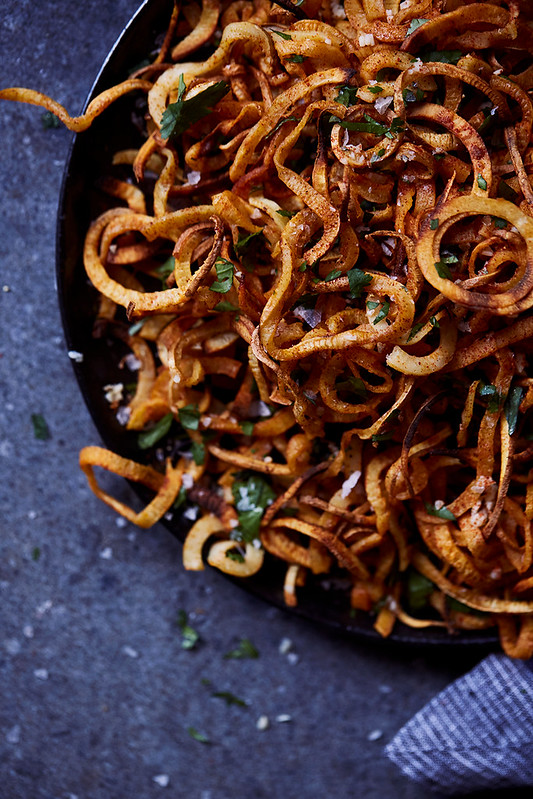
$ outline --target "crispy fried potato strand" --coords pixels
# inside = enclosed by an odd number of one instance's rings
[[[409,626],[473,630],[496,625],[505,652],[517,658],[533,656],[533,448],[529,442],[533,409],[533,128],[532,15],[525,2],[456,3],[424,0],[409,5],[375,0],[347,0],[335,10],[315,0],[300,6],[267,2],[203,0],[200,5],[175,4],[161,50],[151,65],[95,98],[78,118],[40,92],[16,88],[1,89],[0,98],[35,104],[55,113],[71,130],[82,131],[119,96],[138,91],[147,97],[146,136],[138,149],[117,152],[108,175],[98,177],[109,207],[87,231],[84,258],[86,272],[101,297],[95,335],[114,337],[131,353],[120,363],[138,378],[111,407],[151,457],[149,467],[94,446],[83,449],[79,461],[95,494],[128,519],[146,527],[189,501],[202,512],[185,539],[184,567],[203,570],[205,561],[230,574],[251,577],[272,557],[286,564],[283,592],[288,606],[298,603],[299,587],[338,573],[352,584],[346,605],[376,613],[375,629],[387,637],[397,621]],[[155,497],[138,514],[96,483],[95,466],[143,484]],[[412,601],[411,586],[419,578],[432,585],[423,611]],[[226,81],[218,99],[190,116],[188,111]],[[167,128],[169,114],[178,116],[179,132]]]

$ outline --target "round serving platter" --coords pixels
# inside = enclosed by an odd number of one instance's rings
[[[137,446],[137,436],[120,425],[104,396],[103,385],[124,381],[124,371],[119,369],[119,363],[125,352],[116,341],[103,336],[98,339],[92,335],[98,296],[88,282],[83,265],[83,242],[90,223],[107,207],[105,195],[97,188],[97,177],[109,171],[113,153],[120,149],[138,146],[143,141],[134,120],[140,113],[138,95],[132,94],[120,99],[95,120],[88,130],[74,137],[64,173],[57,223],[57,279],[59,300],[68,350],[83,353],[83,360],[73,362],[73,367],[85,401],[105,446],[125,457],[140,460],[142,455]],[[146,0],[125,28],[107,57],[91,90],[87,103],[97,94],[123,80],[157,47],[156,43],[166,29],[173,5],[172,0]],[[334,579],[312,579],[298,592],[299,604],[288,611],[354,636],[383,641],[373,628],[374,620],[370,614],[350,614],[347,588]],[[441,628],[412,629],[399,624],[385,642],[413,646],[493,646],[498,639],[492,630],[450,634]],[[285,567],[268,556],[262,569],[256,576],[243,580],[230,578],[240,587],[276,606],[285,608],[282,589]],[[184,520],[176,513],[173,519],[161,520],[171,533],[183,542],[188,528]],[[147,495],[135,484],[131,485],[144,500]]]

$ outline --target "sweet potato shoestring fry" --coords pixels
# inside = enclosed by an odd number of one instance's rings
[[[497,627],[504,650],[513,658],[533,656],[533,449],[531,445],[533,298],[533,72],[533,15],[530,4],[516,0],[461,4],[447,0],[422,0],[409,6],[377,0],[346,0],[343,7],[307,0],[302,6],[289,2],[204,0],[195,12],[176,2],[163,44],[152,64],[93,99],[79,118],[40,92],[15,88],[0,90],[0,98],[43,106],[76,132],[83,130],[117,98],[134,91],[146,97],[145,139],[138,149],[119,151],[99,184],[110,206],[87,231],[84,256],[86,272],[101,298],[96,334],[114,336],[130,349],[138,371],[137,388],[127,390],[116,412],[139,442],[141,464],[94,446],[83,449],[79,460],[96,495],[141,527],[193,504],[202,512],[185,539],[184,567],[202,570],[205,560],[230,575],[252,576],[272,557],[285,562],[284,597],[291,607],[326,576],[348,579],[346,606],[375,613],[375,630],[389,636],[397,620],[411,627],[441,626],[452,632]],[[97,466],[144,485],[154,496],[143,511],[135,512],[98,486],[94,470]]]

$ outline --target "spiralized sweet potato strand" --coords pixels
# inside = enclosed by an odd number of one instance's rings
[[[412,5],[350,0],[343,5],[308,0],[300,6],[266,0],[205,0],[197,6],[176,3],[160,53],[134,77],[100,94],[78,118],[40,92],[14,88],[0,90],[0,98],[36,104],[56,114],[71,130],[82,131],[117,98],[130,91],[146,96],[146,136],[138,149],[118,152],[100,188],[109,195],[109,207],[87,231],[84,258],[87,274],[101,296],[95,334],[117,337],[130,348],[138,373],[137,386],[111,405],[150,459],[147,466],[91,446],[79,458],[93,491],[116,510],[144,527],[188,504],[201,513],[185,540],[185,568],[202,569],[204,560],[233,575],[251,576],[273,557],[286,563],[286,603],[296,605],[306,585],[339,575],[350,582],[345,606],[374,613],[376,630],[388,636],[396,623],[470,630],[497,626],[503,648],[513,657],[533,656],[533,449],[531,445],[533,297],[533,71],[533,14],[530,3],[508,0],[461,5],[449,0],[426,0]],[[96,466],[144,484],[154,498],[137,514],[97,485]]]

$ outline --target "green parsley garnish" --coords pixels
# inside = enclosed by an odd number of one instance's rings
[[[191,447],[191,452],[195,465],[203,465],[205,461],[206,451],[205,443],[193,441]]]
[[[238,645],[235,649],[231,650],[224,655],[224,659],[246,659],[244,658],[256,659],[259,657],[259,653],[257,649],[248,638],[244,637],[240,641]]]
[[[347,107],[348,107],[356,103],[358,98],[357,97],[358,88],[347,85],[344,85],[340,87],[338,95],[334,98],[336,102]]]
[[[230,261],[224,258],[219,258],[215,264],[215,268],[217,276],[217,280],[214,281],[209,288],[218,293],[227,293],[232,286],[234,273],[234,264]]]
[[[492,217],[492,219],[494,226],[498,229],[503,229],[507,228],[508,223],[505,219],[497,217]]]
[[[275,30],[271,30],[272,33],[277,35],[281,38],[285,40],[292,40],[292,36],[283,32]]]
[[[435,262],[435,267],[438,274],[442,279],[452,280],[452,276],[448,265],[445,260],[440,260],[442,261]]]
[[[220,312],[235,312],[240,310],[239,307],[227,301],[221,301],[214,306],[214,310]]]
[[[41,116],[41,123],[44,129],[52,129],[59,128],[61,123],[59,119],[56,115],[49,111],[44,111]]]
[[[439,224],[439,219],[437,218],[432,218],[430,221],[430,228],[431,230],[435,230],[438,228]]]
[[[415,337],[417,333],[421,330],[424,325],[422,322],[419,322],[414,325],[411,330],[407,340],[407,344],[413,338]]]
[[[328,282],[333,280],[339,277],[343,274],[341,270],[336,269],[328,273],[328,275],[324,278],[325,282]]]
[[[242,553],[235,547],[226,551],[225,556],[231,560],[240,563],[244,563],[245,559]]]
[[[420,59],[425,63],[430,62],[438,62],[456,65],[458,61],[463,55],[462,51],[456,50],[449,50],[437,51],[433,50],[420,55]]]
[[[236,696],[232,693],[227,691],[219,691],[212,694],[213,698],[219,698],[224,700],[228,706],[233,705],[244,707],[248,704],[245,701]]]
[[[379,302],[377,301],[367,301],[366,305],[369,310],[373,310],[377,308],[379,306]]]
[[[182,637],[181,646],[184,649],[189,650],[195,648],[200,638],[199,634],[188,623],[188,618],[187,614],[183,609],[178,612],[177,624],[180,629]]]
[[[487,189],[487,182],[483,177],[482,175],[478,175],[477,180],[477,184],[480,189],[485,190]]]
[[[193,97],[186,100],[182,99],[186,86],[181,75],[178,93],[178,100],[167,107],[161,119],[161,136],[165,139],[171,139],[181,134],[198,121],[211,113],[216,104],[227,94],[230,88],[226,81],[220,81],[208,87]]]
[[[281,216],[290,219],[294,216],[296,212],[292,212],[284,209],[280,209],[276,212]]]
[[[206,735],[198,731],[193,727],[189,726],[187,731],[190,737],[199,742],[205,744],[210,744],[210,739]]]
[[[401,118],[397,117],[392,120],[390,128],[376,121],[368,114],[364,113],[365,122],[354,122],[342,120],[333,115],[328,118],[330,122],[341,125],[344,128],[351,131],[368,133],[378,136],[384,136],[391,139],[404,130],[405,123]]]
[[[146,317],[136,322],[128,328],[128,333],[131,337],[132,336],[139,332],[147,320],[147,317]]]
[[[409,27],[407,31],[407,36],[411,35],[415,31],[421,26],[425,23],[429,21],[428,19],[420,18],[416,18],[411,20]]]
[[[149,449],[168,433],[172,424],[174,417],[172,413],[168,413],[155,423],[155,425],[149,429],[140,433],[138,437],[138,447],[142,450]]]
[[[480,397],[486,398],[488,402],[487,407],[489,413],[495,413],[499,412],[501,403],[501,396],[496,386],[492,384],[483,384],[485,383],[479,385],[477,391]]]
[[[355,267],[347,272],[351,298],[359,298],[364,287],[370,284],[372,280],[372,276],[356,267]]]
[[[524,391],[523,387],[515,386],[510,391],[507,397],[504,408],[505,415],[508,423],[509,433],[511,436],[515,432],[517,423],[519,408]]]
[[[429,319],[429,321],[432,327],[437,328],[439,328],[440,327],[439,322],[435,316],[431,316]]]
[[[200,413],[196,405],[189,404],[178,410],[180,424],[181,424],[183,428],[193,430],[198,430],[199,425]]]
[[[305,56],[297,54],[295,54],[286,58],[285,60],[290,63],[300,64],[303,63],[306,58]]]
[[[172,510],[177,510],[186,502],[187,498],[187,492],[184,486],[182,484],[181,486],[176,499],[172,506]]]
[[[243,434],[248,436],[252,435],[255,423],[252,421],[244,420],[246,421],[241,421],[240,420],[239,425],[243,433]]]
[[[427,502],[426,501],[425,506],[426,512],[430,515],[435,516],[444,520],[455,521],[456,519],[455,515],[445,505],[441,508],[437,508],[433,505]]]
[[[379,434],[375,434],[371,436],[371,441],[374,443],[379,443],[390,440],[391,439],[393,434],[392,431],[391,431]]]
[[[31,419],[33,427],[34,437],[39,440],[48,440],[50,437],[50,433],[47,422],[42,414],[31,414]]]
[[[166,280],[173,272],[175,267],[175,260],[174,256],[170,256],[169,258],[158,267],[155,270],[156,273],[161,280],[164,285]]]
[[[243,479],[236,479],[231,487],[239,520],[239,526],[232,534],[233,539],[250,543],[258,537],[261,520],[265,510],[274,500],[276,495],[267,481],[262,477],[256,474],[251,474]]]
[[[383,92],[383,87],[379,85],[370,85],[372,86],[368,86],[368,90],[373,94],[378,94],[382,92]]]
[[[234,247],[236,254],[240,257],[253,242],[258,243],[258,237],[263,235],[262,231],[256,231],[258,232],[251,233],[245,236],[240,236]]]
[[[408,603],[412,610],[421,610],[427,603],[427,599],[435,589],[434,584],[424,576],[418,572],[410,570],[407,575],[407,583],[406,583]]]
[[[374,326],[375,325],[387,317],[390,309],[390,303],[387,299],[382,305],[381,309],[373,321]]]

